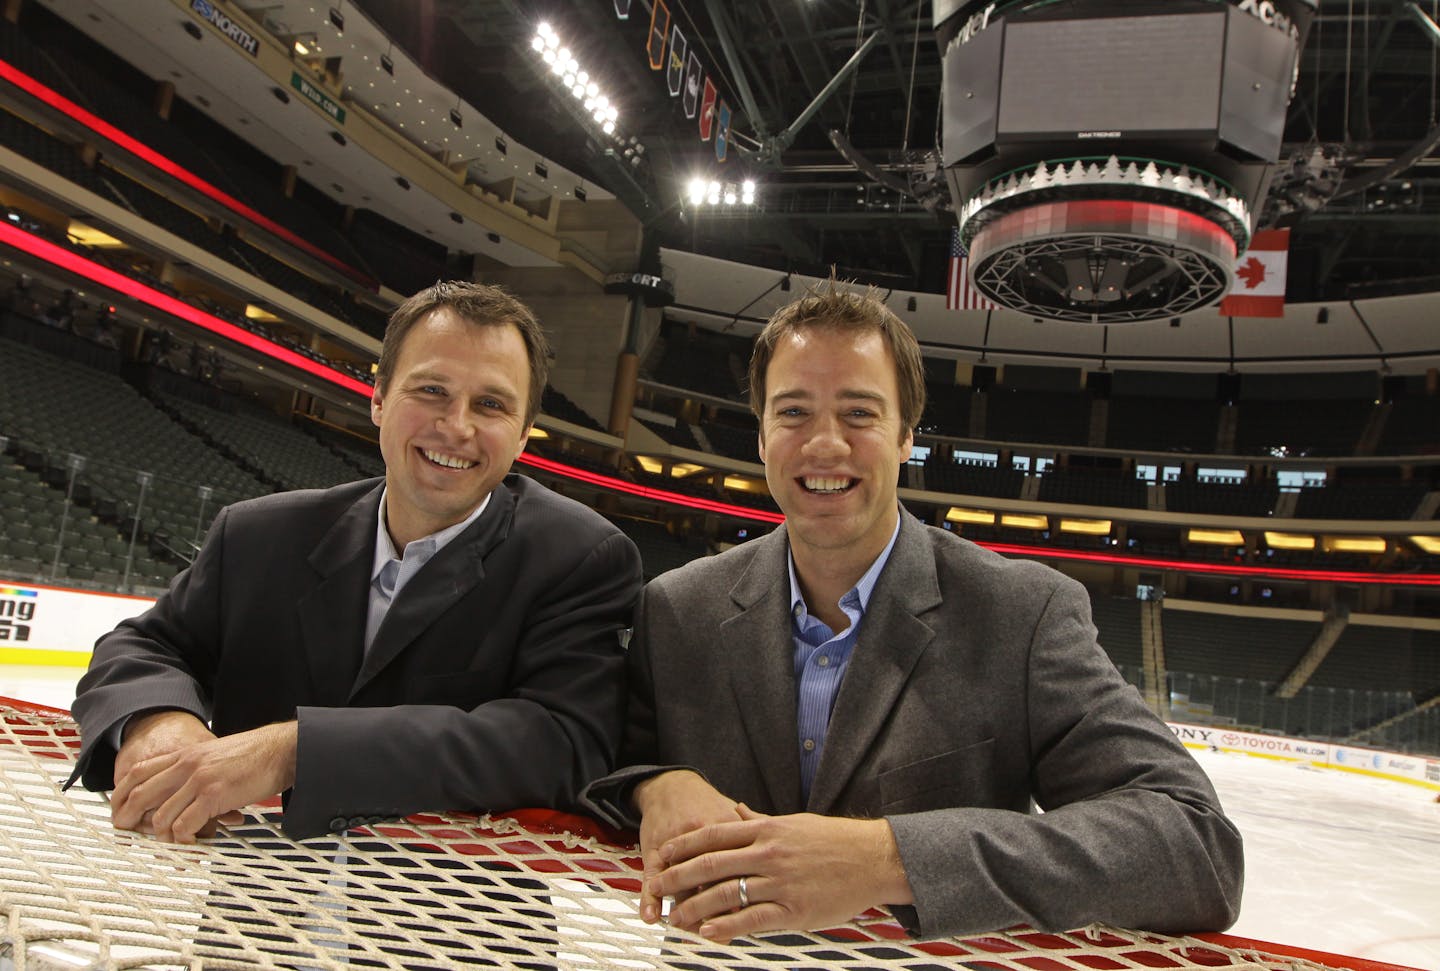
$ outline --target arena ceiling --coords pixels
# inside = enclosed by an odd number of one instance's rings
[[[855,160],[902,184],[921,171],[936,145],[941,69],[927,0],[673,0],[668,9],[734,113],[729,158],[722,166],[647,59],[651,2],[476,0],[353,0],[365,13],[439,79],[526,143],[607,187],[643,215],[666,246],[784,270],[822,274],[833,263],[844,274],[898,289],[943,291],[950,216],[928,210],[860,171]],[[1266,223],[1292,226],[1291,301],[1339,300],[1440,289],[1440,158],[1436,152],[1438,34],[1431,35],[1419,13],[1440,20],[1436,0],[1320,0],[1286,125],[1284,163],[1276,173],[1287,204],[1266,214]],[[579,123],[540,65],[529,43],[540,20],[549,21],[622,108],[621,124],[647,147],[638,168],[606,154],[607,139],[576,137]],[[761,204],[753,213],[700,211],[679,202],[692,175],[757,179]],[[817,104],[817,98],[872,35],[858,66]],[[835,146],[833,132],[854,147],[848,158]],[[1401,169],[1394,160],[1418,152],[1419,162]],[[616,6],[630,6],[628,21],[617,18]]]
[[[1289,308],[1284,322],[1217,320],[1213,308],[1187,316],[1181,328],[1158,323],[1103,328],[1033,320],[1025,314],[945,312],[943,296],[950,218],[886,186],[922,173],[935,144],[940,71],[926,3],[868,0],[691,0],[669,8],[735,112],[729,160],[722,166],[646,58],[649,0],[633,0],[629,20],[616,18],[616,0],[333,0],[342,30],[323,0],[233,0],[282,45],[300,41],[314,47],[305,63],[338,77],[344,104],[354,105],[482,184],[507,183],[516,200],[587,201],[597,214],[614,197],[639,216],[681,280],[677,313],[706,325],[747,329],[787,295],[778,284],[787,273],[824,277],[830,269],[895,291],[897,304],[934,353],[968,359],[1092,367],[1421,371],[1440,360],[1440,339],[1431,323],[1440,306],[1440,159],[1434,148],[1440,45],[1415,12],[1440,17],[1440,0],[1321,0],[1287,122],[1284,178],[1292,210],[1269,216],[1292,226]],[[211,33],[193,34],[192,0],[37,0],[154,78],[171,79],[182,96],[341,203],[369,207],[453,249],[512,266],[554,266],[553,259],[454,215],[443,200],[399,183],[385,161],[348,146],[327,117],[294,100],[281,104],[272,80],[232,43]],[[550,22],[608,89],[619,108],[622,144],[587,126],[530,46],[539,22]],[[757,179],[760,205],[749,211],[698,211],[683,200],[688,179],[723,172],[728,180]],[[871,36],[866,54],[825,100],[816,98]],[[631,135],[646,148],[640,165],[623,156]],[[724,273],[705,271],[714,258],[744,264]],[[1421,156],[1402,170],[1395,160]]]

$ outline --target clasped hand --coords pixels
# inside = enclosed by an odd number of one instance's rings
[[[910,903],[913,899],[888,821],[801,814],[769,816],[732,802],[724,811],[717,809],[724,797],[691,772],[685,786],[695,806],[703,786],[716,796],[707,803],[714,809],[708,822],[686,828],[675,825],[673,814],[652,824],[650,811],[663,812],[680,801],[672,790],[668,805],[643,799],[637,788],[636,801],[642,812],[641,848],[646,867],[641,916],[649,922],[658,919],[658,901],[668,896],[677,901],[669,916],[670,924],[722,943],[735,937],[776,930],[818,929],[840,925],[873,906]],[[746,901],[741,900],[739,878],[746,878]]]
[[[136,717],[127,730],[115,764],[115,788],[111,798],[112,822],[118,828],[146,832],[168,842],[188,843],[213,834],[217,822],[239,822],[238,809],[289,788],[295,779],[296,722],[281,723],[219,738],[189,712],[165,711]]]

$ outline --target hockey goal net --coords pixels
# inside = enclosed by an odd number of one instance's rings
[[[353,830],[342,836],[296,842],[282,835],[274,807],[254,807],[244,822],[197,846],[174,846],[112,828],[104,796],[75,789],[60,791],[80,740],[66,713],[0,699],[0,969],[103,968],[464,968],[476,966],[639,971],[666,969],[982,969],[999,971],[1125,971],[1129,969],[1378,969],[1384,965],[1292,951],[1218,935],[1184,939],[1097,926],[1062,934],[1013,930],[962,939],[916,942],[879,911],[823,933],[786,933],[720,946],[683,932],[645,924],[637,918],[638,854],[625,838],[581,818],[550,812],[425,815]]]

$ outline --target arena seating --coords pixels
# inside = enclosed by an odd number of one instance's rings
[[[700,427],[705,438],[710,444],[715,452],[733,459],[749,462],[758,462],[758,428],[752,421],[745,427],[725,421],[703,421]],[[743,420],[737,415],[737,422]]]
[[[0,340],[0,425],[16,447],[27,446],[43,464],[63,476],[68,453],[83,455],[86,462],[78,480],[84,488],[83,501],[93,512],[123,522],[141,502],[137,474],[141,470],[153,474],[139,512],[143,536],[166,543],[180,556],[223,504],[272,490],[218,454],[156,409],[116,374],[108,374],[10,340]],[[202,506],[196,492],[201,485],[211,487],[214,495]]]
[[[1295,515],[1300,518],[1318,518],[1400,520],[1410,518],[1429,489],[1425,481],[1397,481],[1346,479],[1332,482],[1321,488],[1305,488],[1298,493]]]
[[[641,555],[645,579],[649,580],[707,554],[703,540],[681,538],[673,535],[660,524],[623,517],[614,517],[613,522],[619,527],[636,543]]]
[[[1320,624],[1291,620],[1262,620],[1172,609],[1163,611],[1163,626],[1167,669],[1191,674],[1224,676],[1276,683],[1288,673],[1313,640]]]
[[[926,491],[966,495],[992,496],[1002,498],[1018,498],[1026,475],[1019,470],[967,462],[958,463],[932,454],[923,464]]]
[[[1424,685],[1423,662],[1419,656],[1424,648],[1423,643],[1417,643],[1417,631],[1350,624],[1343,631],[1335,644],[1308,681],[1311,686],[1385,692],[1408,691]],[[1429,683],[1432,688],[1440,689],[1440,676]]]
[[[199,437],[240,464],[255,469],[283,489],[324,488],[363,477],[362,471],[325,445],[269,412],[237,403],[233,411],[219,411],[178,397],[160,396],[159,403],[169,414]]]
[[[1108,425],[1105,445],[1111,448],[1132,450],[1139,449],[1199,453],[1214,452],[1218,433],[1220,407],[1213,399],[1171,398],[1148,396],[1112,396],[1108,402]]]
[[[541,411],[545,414],[594,431],[603,432],[607,431],[604,425],[562,393],[548,385],[542,390]]]
[[[969,438],[969,420],[973,394],[971,388],[935,382],[927,382],[926,390],[927,396],[926,407],[919,427],[922,433],[963,438]]]
[[[271,218],[286,223],[310,241],[345,260],[347,246],[332,222],[309,212],[279,191],[278,166],[177,98],[172,111],[172,121],[163,119],[153,111],[153,81],[74,31],[38,16],[27,17],[25,29],[0,22],[0,56],[37,80],[189,170],[212,185]],[[275,171],[273,182],[259,178],[256,171]]]
[[[742,379],[750,354],[750,340],[705,330],[698,330],[691,334],[685,326],[667,322],[642,372],[657,383],[736,401],[745,401]]]
[[[678,447],[699,451],[703,450],[703,446],[696,438],[690,426],[682,420],[677,419],[674,424],[642,418],[636,418],[643,426],[649,429],[666,442]]]
[[[382,337],[386,317],[378,311],[344,298],[338,286],[310,277],[235,234],[226,234],[199,214],[101,161],[91,169],[82,163],[74,147],[7,114],[0,114],[0,136],[15,150],[107,200],[121,205],[153,224],[205,250],[218,259],[235,266],[341,320],[348,321],[376,338]]]
[[[1098,631],[1100,643],[1117,667],[1129,669],[1139,669],[1143,667],[1143,658],[1141,624],[1141,602],[1133,597],[1109,597],[1092,595],[1091,601],[1093,619]]]
[[[1238,420],[1236,428],[1236,451],[1242,454],[1270,455],[1280,448],[1288,455],[1346,456],[1354,454],[1375,405],[1369,400],[1318,398],[1314,399],[1282,401],[1244,399],[1238,405]]]
[[[1392,403],[1378,449],[1382,454],[1434,454],[1440,450],[1440,395],[1415,395],[1397,398]]]
[[[1217,515],[1248,516],[1266,516],[1272,513],[1279,495],[1279,488],[1273,481],[1255,482],[1228,482],[1208,481],[1204,482],[1183,479],[1165,483],[1165,501],[1167,511]]]
[[[1052,465],[1040,479],[1039,500],[1045,502],[1113,507],[1145,508],[1147,501],[1147,485],[1122,470],[1100,470],[1077,467],[1064,468]]]
[[[363,476],[370,477],[383,476],[385,471],[384,463],[377,445],[362,441],[349,434],[342,435],[324,431],[316,423],[297,425],[304,432],[335,451],[349,464],[358,470]]]
[[[174,565],[153,559],[143,538],[138,542],[131,557],[129,537],[114,524],[101,523],[86,506],[73,502],[66,510],[65,492],[60,483],[50,484],[38,473],[14,464],[12,455],[0,454],[0,507],[6,514],[0,518],[0,562],[12,575],[38,577],[56,576],[113,588],[122,585],[128,561],[130,582],[142,585],[164,585],[174,570]]]
[[[1275,689],[1303,655],[1319,630],[1320,624],[1289,620],[1272,620],[1167,610],[1163,614],[1166,657],[1172,692],[1210,708],[1214,718],[1238,725],[1313,737],[1343,738],[1414,707],[1415,676],[1405,672],[1411,656],[1406,648],[1411,632],[1349,626],[1307,683],[1291,699],[1276,697]]]
[[[412,294],[450,275],[446,271],[444,247],[394,223],[370,210],[362,209],[356,211],[346,235],[355,248],[361,253],[365,261],[388,286],[402,294]]]
[[[1060,445],[1085,446],[1088,442],[1091,398],[1082,392],[1071,393],[1023,390],[998,386],[988,391],[985,438],[993,441],[1042,443]]]

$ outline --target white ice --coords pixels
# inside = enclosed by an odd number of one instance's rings
[[[1440,971],[1440,808],[1435,792],[1415,785],[1239,754],[1198,751],[1193,753],[1213,780],[1226,811],[1239,827],[1245,839],[1246,883],[1240,918],[1230,934],[1435,971]]]

